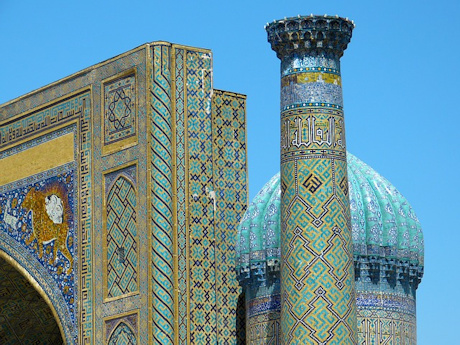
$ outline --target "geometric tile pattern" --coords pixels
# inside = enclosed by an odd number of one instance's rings
[[[277,277],[273,279],[268,279],[265,283],[250,285],[246,290],[246,342],[248,345],[263,344],[271,344],[275,345],[280,344],[280,321],[281,301],[280,290],[279,271]]]
[[[187,205],[186,182],[186,147],[185,124],[185,102],[186,98],[185,91],[185,52],[183,48],[174,47],[175,67],[175,142],[176,164],[176,199],[175,204],[176,208],[177,234],[177,285],[178,289],[177,298],[178,340],[179,344],[187,344],[188,340],[188,284],[187,268],[188,262],[188,246],[187,223]]]
[[[216,265],[216,283],[217,333],[219,344],[234,344],[239,330],[235,329],[235,324],[242,324],[241,320],[237,321],[236,310],[240,288],[236,279],[235,264],[235,249],[237,233],[237,226],[240,222],[246,209],[247,201],[246,153],[245,108],[245,97],[228,92],[214,90],[212,99],[213,135],[212,141],[213,145],[213,179],[216,196],[215,223]]]
[[[75,151],[79,152],[76,164],[72,163],[40,173],[13,184],[22,187],[16,198],[11,199],[9,207],[11,212],[11,206],[17,207],[22,204],[25,191],[30,191],[30,200],[41,199],[41,193],[47,193],[44,200],[46,212],[27,202],[24,206],[30,205],[28,216],[22,218],[21,231],[9,231],[12,236],[16,232],[24,241],[28,239],[31,243],[20,246],[16,245],[7,251],[11,256],[35,278],[43,289],[52,287],[55,293],[46,290],[60,319],[67,343],[73,344],[79,341],[85,342],[92,338],[92,306],[91,235],[91,157],[92,143],[91,116],[91,95],[87,90],[58,101],[38,109],[37,102],[43,104],[43,94],[34,95],[27,99],[4,107],[5,114],[18,114],[36,108],[31,113],[8,123],[0,128],[1,145],[13,145],[20,141],[28,141],[2,152],[2,158],[67,133],[75,131],[76,143]],[[58,239],[48,242],[49,230],[60,228]],[[52,100],[61,96],[59,89],[53,89],[45,95]],[[42,229],[32,237],[27,232],[33,228]],[[7,193],[15,189],[15,186],[3,186],[3,190]],[[35,251],[34,257],[39,259],[40,265],[31,258],[29,250]],[[15,211],[25,212],[27,208],[21,208]],[[76,120],[78,126],[68,125]],[[22,250],[24,257],[16,256]],[[8,247],[8,243],[4,242],[0,245]],[[75,213],[79,215],[79,220],[74,218]],[[36,218],[32,221],[32,213]],[[62,236],[67,232],[66,239]]]
[[[136,345],[137,343],[136,338],[133,332],[129,326],[123,322],[120,322],[113,332],[109,340],[108,345]]]
[[[93,338],[93,294],[92,247],[93,243],[92,234],[92,209],[93,205],[91,193],[92,187],[92,164],[91,160],[92,144],[92,129],[91,125],[92,121],[90,94],[87,94],[87,98],[83,99],[83,109],[80,118],[79,138],[78,142],[80,155],[79,154],[78,164],[80,169],[78,190],[80,191],[79,204],[80,230],[77,237],[78,243],[81,247],[80,252],[80,280],[81,284],[78,289],[81,297],[80,318],[79,329],[81,333],[78,340],[82,343],[91,343]]]
[[[357,304],[358,330],[358,345],[378,344],[416,345],[416,328],[415,301],[410,297],[402,295],[397,295],[380,291],[373,292],[358,293]],[[413,304],[409,308],[407,304]]]
[[[110,298],[120,296],[124,294],[137,291],[138,281],[138,251],[136,221],[136,216],[137,194],[131,182],[122,175],[116,179],[109,192],[107,198],[107,219],[107,254],[107,297]]]
[[[350,195],[351,227],[355,249],[354,258],[357,316],[358,344],[416,344],[416,290],[423,272],[423,239],[421,227],[410,205],[392,185],[370,167],[347,151],[347,162],[349,189],[341,185],[344,195]],[[271,342],[272,322],[281,316],[272,314],[266,316],[264,312],[272,312],[269,301],[280,295],[280,289],[272,281],[274,274],[279,274],[279,267],[273,268],[273,262],[281,261],[281,252],[274,250],[279,247],[279,241],[273,241],[273,237],[280,238],[280,199],[272,197],[280,194],[280,175],[278,174],[265,184],[250,204],[239,227],[239,240],[237,248],[237,267],[240,283],[244,288],[247,301],[247,342],[251,343],[262,338],[271,338],[265,342]],[[403,241],[411,241],[410,254]],[[305,181],[311,181],[313,175],[310,173]],[[393,217],[397,214],[399,218],[397,222]]]
[[[282,85],[281,90],[281,183],[283,187],[281,198],[281,308],[282,343],[347,344],[356,344],[356,311],[349,201],[339,183],[346,184],[347,170],[341,82],[339,73],[339,59],[346,46],[345,41],[351,37],[350,22],[336,18],[300,17],[272,23],[266,27],[270,43],[281,60]],[[312,47],[297,50],[296,37],[302,37],[302,46],[308,42]],[[329,23],[334,33],[323,47],[322,39],[329,36]],[[301,73],[289,76],[290,70],[294,67],[302,69]],[[334,67],[333,74],[328,70]]]
[[[322,343],[353,344],[356,326],[355,319],[355,310],[350,220],[348,199],[338,184],[346,175],[346,161],[340,156],[345,154],[344,150],[338,154],[328,155],[324,152],[320,155],[295,152],[295,159],[289,159],[282,155],[281,178],[287,188],[282,195],[281,224],[281,251],[283,256],[281,276],[282,283],[281,292],[286,312],[282,313],[282,321],[284,342],[289,343],[295,340],[305,343]],[[327,317],[324,316],[324,310],[328,310]]]
[[[216,305],[216,264],[214,211],[216,199],[213,184],[213,164],[211,106],[211,57],[209,53],[205,52],[187,50],[186,55],[187,111],[189,181],[188,189],[191,197],[189,203],[190,279],[190,344],[217,344]]]
[[[75,203],[74,196],[75,173],[68,168],[60,173],[47,172],[48,178],[35,178],[35,183],[31,184],[21,181],[0,187],[6,191],[0,194],[0,207],[3,211],[0,217],[0,230],[8,234],[20,245],[27,249],[35,258],[34,264],[42,265],[55,282],[56,287],[65,300],[66,308],[72,323],[75,323],[76,315],[76,304],[75,273],[73,264],[75,253],[75,234],[74,207]],[[59,218],[53,217],[55,211]],[[15,219],[14,223],[11,218]]]
[[[153,64],[150,89],[149,120],[149,141],[151,145],[149,149],[150,163],[149,185],[151,189],[150,221],[151,237],[152,272],[151,281],[152,290],[151,294],[152,308],[152,335],[154,342],[166,345],[173,343],[174,327],[174,315],[173,230],[172,151],[171,96],[170,49],[169,45],[154,45],[153,50]]]
[[[114,334],[115,329],[122,323],[128,327],[132,332],[136,339],[138,335],[138,313],[131,314],[115,317],[110,319],[106,319],[104,323],[104,330],[105,336],[104,343],[106,343],[110,337]]]
[[[111,82],[108,84],[104,85],[104,143],[105,145],[136,135],[136,100],[135,75],[130,75]]]
[[[94,102],[94,143],[92,151],[94,177],[92,183],[92,199],[94,203],[93,215],[96,215],[92,224],[94,236],[93,264],[92,269],[94,293],[93,312],[95,316],[93,324],[94,344],[107,344],[104,320],[138,309],[139,325],[143,331],[136,335],[138,343],[147,344],[152,335],[149,326],[149,316],[152,309],[147,300],[149,295],[151,297],[149,275],[151,253],[148,249],[150,244],[149,204],[148,200],[150,191],[148,184],[148,178],[150,170],[148,163],[148,123],[149,115],[148,96],[150,71],[151,59],[146,59],[151,45],[145,45],[92,67],[91,77],[89,81],[92,86]],[[107,195],[115,180],[121,175],[132,183],[137,195],[136,219],[137,273],[137,289],[117,297],[108,298],[107,281]],[[136,88],[132,96],[132,114],[135,114],[135,134],[107,144],[104,137],[105,95],[105,87],[130,77],[135,76],[132,86]],[[142,134],[137,133],[139,125],[143,129]],[[141,184],[136,183],[139,179],[143,180]],[[125,93],[132,90],[122,89]]]
[[[243,213],[246,196],[244,109],[243,96],[222,93],[223,104],[216,103],[219,115],[213,119],[212,108],[212,60],[208,50],[174,46],[167,43],[149,44],[151,62],[147,68],[135,58],[143,54],[142,49],[90,68],[92,72],[69,78],[2,107],[2,119],[33,111],[0,127],[0,147],[11,146],[32,136],[38,138],[23,145],[34,146],[53,130],[63,131],[70,122],[75,130],[76,162],[72,168],[74,188],[74,213],[80,216],[74,220],[75,234],[71,239],[75,245],[73,269],[74,279],[66,281],[72,289],[76,320],[63,320],[66,343],[99,343],[104,333],[105,319],[138,308],[143,331],[139,333],[124,320],[138,341],[171,344],[177,336],[180,343],[232,343],[235,336],[233,321],[242,322],[236,315],[237,289],[232,270],[235,225]],[[134,161],[139,165],[139,176],[148,181],[145,185],[138,185],[123,167]],[[60,318],[67,303],[56,303],[59,294],[52,294],[55,307]],[[147,116],[147,131],[139,137],[137,127],[146,119],[137,115],[142,113]],[[127,329],[119,332],[116,341],[133,341]],[[52,243],[42,245],[47,261],[54,254]],[[141,227],[149,230],[148,241],[140,241]],[[219,166],[234,164],[227,177]],[[222,117],[226,122],[218,123],[219,131],[213,133],[212,125]],[[126,143],[139,140],[139,145],[135,150]],[[115,331],[116,324],[104,340],[108,341]],[[217,265],[229,270],[230,274],[223,274]],[[141,279],[147,271],[149,275],[148,281]],[[34,267],[27,266],[28,272],[34,273]],[[64,251],[57,249],[57,256],[61,257]],[[146,83],[143,72],[149,74]],[[218,198],[227,198],[227,204]],[[148,245],[149,251],[141,252]]]

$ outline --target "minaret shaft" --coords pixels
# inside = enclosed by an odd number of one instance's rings
[[[348,190],[344,120],[340,68],[340,58],[350,39],[353,23],[338,17],[294,17],[274,22],[267,26],[268,39],[281,61],[281,257],[281,343],[286,344],[356,344],[356,307],[354,283],[351,229]]]

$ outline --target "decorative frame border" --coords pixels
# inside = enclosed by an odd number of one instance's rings
[[[139,315],[140,309],[137,309],[130,311],[112,316],[107,317],[103,318],[103,322],[104,326],[103,331],[103,338],[104,344],[108,344],[110,337],[121,322],[123,322],[123,319],[127,317],[135,315],[136,317],[137,324],[137,328],[136,330],[132,329],[131,325],[127,324],[128,327],[135,332],[137,342],[139,343],[140,333],[140,322]],[[107,334],[106,328],[105,326],[108,321],[114,320],[115,319],[120,319],[120,320],[110,333],[111,334]]]
[[[133,67],[121,72],[108,78],[101,80],[101,88],[100,92],[101,103],[100,107],[101,111],[101,136],[102,156],[106,156],[111,154],[128,148],[134,146],[138,144],[139,127],[138,110],[138,104],[139,92],[138,83],[137,68]],[[135,134],[126,138],[109,144],[105,144],[105,86],[117,80],[130,76],[133,75],[135,79],[135,98],[134,102],[135,130]]]

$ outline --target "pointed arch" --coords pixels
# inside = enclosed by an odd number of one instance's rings
[[[128,324],[122,321],[120,321],[116,327],[115,327],[110,336],[108,343],[108,345],[117,345],[121,344],[126,345],[137,345],[137,340],[134,332]]]
[[[59,330],[59,334],[63,344],[71,344],[70,330],[64,328],[61,318],[63,317],[62,310],[56,309],[55,304],[56,306],[55,296],[49,294],[51,287],[43,281],[39,283],[37,279],[41,280],[36,274],[37,272],[30,271],[21,265],[11,254],[18,254],[13,252],[9,254],[3,249],[7,249],[0,240],[0,265],[8,265],[12,267],[12,274],[8,277],[2,276],[2,280],[6,280],[12,276],[16,285],[20,284],[24,287],[26,291],[20,291],[24,294],[37,294],[42,298],[38,302],[34,300],[35,304],[23,298],[21,301],[28,304],[23,308],[26,310],[32,306],[40,305],[42,311],[47,312],[47,308],[52,314],[52,318],[57,325]],[[20,277],[22,277],[26,284],[21,284]],[[37,312],[41,312],[38,310],[34,310],[34,316]],[[33,321],[28,323],[34,327]],[[45,326],[44,332],[48,331]],[[14,292],[10,291],[8,292],[11,294]],[[47,334],[48,338],[51,335]],[[43,288],[41,284],[45,285]],[[4,322],[8,322],[5,319]]]
[[[105,252],[106,268],[106,299],[113,299],[128,294],[136,293],[138,290],[138,279],[137,275],[138,267],[137,219],[137,195],[136,190],[131,180],[122,174],[120,174],[111,185],[106,197],[106,210],[105,214],[106,234],[106,248]]]

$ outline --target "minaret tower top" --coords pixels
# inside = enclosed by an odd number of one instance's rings
[[[355,26],[354,23],[347,18],[343,18],[336,16],[320,15],[301,16],[276,20],[269,24],[267,24],[265,28],[268,34],[268,39],[273,49],[281,60],[291,55],[300,53],[304,51],[311,55],[318,53],[325,53],[332,58],[340,58],[347,47],[352,35],[352,31]]]
[[[355,345],[357,331],[355,286],[353,272],[352,239],[348,190],[344,116],[343,109],[342,82],[340,72],[340,60],[350,40],[354,26],[353,22],[339,17],[313,15],[281,19],[266,26],[268,40],[281,62],[280,133],[280,164],[281,205],[280,232],[281,253],[280,280],[281,302],[280,323],[282,344],[332,344]]]

